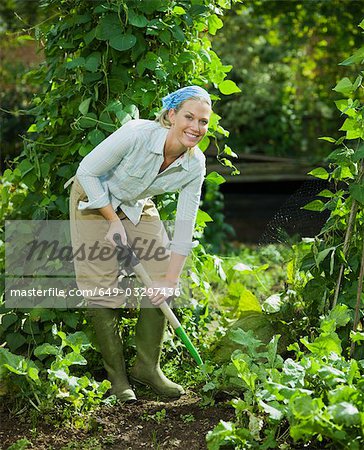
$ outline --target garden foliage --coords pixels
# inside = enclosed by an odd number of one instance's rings
[[[236,397],[232,402],[236,412],[236,422],[226,423],[222,422],[207,435],[208,448],[215,450],[224,445],[232,445],[236,448],[266,449],[271,448],[291,449],[306,446],[310,448],[361,449],[364,444],[364,409],[363,384],[364,364],[362,343],[364,339],[363,326],[364,234],[364,138],[362,88],[362,71],[355,78],[342,78],[333,89],[344,97],[335,102],[344,119],[340,131],[345,133],[338,139],[326,136],[319,138],[337,146],[327,157],[328,168],[319,167],[310,172],[312,176],[330,181],[329,187],[318,194],[318,198],[304,207],[313,211],[329,210],[330,216],[316,238],[304,239],[293,247],[293,257],[287,265],[286,290],[279,295],[279,301],[270,304],[276,308],[269,312],[287,326],[291,343],[282,357],[277,352],[280,335],[273,336],[268,345],[250,331],[233,328],[227,336],[241,348],[231,354],[231,362],[215,370],[208,368],[212,378],[203,388],[209,396],[217,390],[223,389]],[[339,64],[345,66],[364,62],[363,47]],[[364,20],[359,26],[364,30]]]

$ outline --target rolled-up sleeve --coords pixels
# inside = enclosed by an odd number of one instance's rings
[[[121,161],[128,151],[132,149],[136,138],[131,121],[129,121],[109,136],[92,150],[89,154],[84,157],[77,170],[76,176],[88,197],[88,202],[79,201],[78,209],[92,209],[104,207],[110,203],[109,194],[102,184],[100,177],[104,175]]]
[[[169,248],[174,252],[186,256],[190,253],[191,249],[195,247],[199,242],[192,242],[197,213],[199,207],[201,194],[201,190],[205,173],[204,169],[199,176],[181,188],[179,195],[177,206],[175,226],[172,240],[170,243]]]

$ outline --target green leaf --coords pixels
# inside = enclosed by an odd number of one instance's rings
[[[242,263],[238,263],[234,265],[232,269],[239,272],[245,273],[249,273],[253,272],[253,269],[249,265]]]
[[[317,139],[327,141],[333,143],[337,141],[334,138],[325,136],[324,137],[320,137]]]
[[[198,4],[192,4],[192,5],[189,10],[189,15],[190,13],[191,17],[197,16],[201,15],[199,16],[207,15],[208,11],[209,11],[209,7],[204,5]]]
[[[78,108],[82,115],[86,115],[88,112],[90,103],[92,99],[91,97],[82,101]]]
[[[323,334],[316,338],[312,343],[308,342],[306,338],[300,339],[301,343],[307,347],[313,354],[320,356],[326,356],[332,352],[338,354],[336,355],[341,355],[342,352],[341,341],[336,333],[331,333],[328,335]]]
[[[341,164],[343,163],[350,162],[354,153],[355,152],[351,149],[347,148],[340,148],[335,150],[328,155],[327,160],[331,162],[337,162]]]
[[[1,374],[1,369],[4,364],[8,364],[12,365],[16,367],[20,366],[21,362],[24,358],[19,355],[12,354],[8,349],[1,347],[0,348],[0,372]]]
[[[347,118],[344,122],[340,129],[342,131],[350,131],[358,129],[358,125],[359,127],[357,120],[354,118]]]
[[[85,58],[81,57],[76,57],[76,58],[72,60],[65,63],[65,68],[68,69],[72,69],[77,67],[81,67],[85,65]]]
[[[335,404],[328,407],[328,411],[333,417],[335,422],[341,425],[352,426],[359,425],[361,421],[359,411],[356,406],[351,403],[347,402],[342,402]]]
[[[99,52],[92,52],[86,59],[85,66],[86,70],[90,71],[91,72],[96,72],[101,62],[101,53]]]
[[[262,309],[260,304],[256,296],[249,290],[244,287],[243,287],[241,291],[238,303],[238,308],[239,312],[251,311],[262,312]]]
[[[144,28],[148,24],[148,20],[147,19],[144,15],[140,15],[136,14],[134,10],[130,9],[128,11],[128,22],[132,25],[139,28]]]
[[[33,367],[29,367],[27,373],[28,377],[34,381],[36,382],[39,381],[39,370],[37,368]]]
[[[119,51],[124,51],[128,50],[133,47],[136,43],[137,40],[135,36],[131,34],[127,34],[123,35],[120,35],[112,37],[109,42],[111,47]]]
[[[362,75],[358,75],[353,85],[353,90],[355,91],[361,84],[363,79]]]
[[[195,52],[185,51],[181,53],[179,57],[179,63],[187,63],[187,62],[195,60],[196,56],[196,54]]]
[[[283,416],[283,412],[277,408],[269,405],[261,400],[260,399],[259,404],[265,413],[267,413],[272,420],[280,421],[281,420]]]
[[[27,132],[37,132],[37,128],[36,124],[32,124],[27,130]]]
[[[364,145],[362,145],[362,146],[357,149],[359,150],[356,150],[353,156],[352,160],[355,162],[360,161],[358,160],[364,159]]]
[[[182,15],[186,13],[185,9],[179,6],[175,6],[173,9],[173,13],[175,13],[177,15]]]
[[[81,128],[89,128],[94,127],[97,121],[97,117],[95,113],[87,113],[87,114],[80,118],[78,123]]]
[[[200,56],[203,62],[210,64],[211,62],[211,57],[208,51],[202,48],[201,48],[198,53]]]
[[[225,95],[229,95],[235,93],[241,92],[241,89],[236,85],[234,81],[230,80],[225,80],[219,84],[218,87],[220,92]]]
[[[16,41],[22,43],[20,42],[27,41],[33,41],[35,40],[34,37],[33,37],[29,35],[21,35],[16,38]]]
[[[211,35],[215,35],[218,29],[219,29],[223,27],[223,23],[221,19],[215,14],[214,14],[208,17],[208,30]]]
[[[106,111],[105,111],[101,113],[99,120],[98,126],[104,130],[111,132],[115,131],[115,126],[113,121],[109,115]]]
[[[64,357],[62,361],[63,363],[69,365],[67,366],[74,365],[85,365],[87,364],[87,360],[81,355],[80,354],[75,352],[70,352],[72,353],[69,353]]]
[[[184,42],[185,40],[185,35],[182,29],[179,25],[175,24],[172,29],[172,34],[176,40],[180,42]]]
[[[308,395],[300,396],[293,397],[290,403],[291,409],[293,413],[296,418],[304,420],[308,420],[315,416],[320,408],[318,403],[315,401],[319,399],[311,399]],[[321,402],[322,404],[322,400],[320,398]]]
[[[328,189],[324,189],[324,190],[317,194],[317,196],[320,196],[326,198],[331,198],[335,196],[335,194],[329,190]]]
[[[34,353],[35,356],[37,357],[47,355],[57,355],[59,352],[58,348],[48,343],[45,343],[35,348]]]
[[[232,439],[236,432],[235,429],[235,424],[231,422],[226,422],[220,419],[220,422],[211,430],[207,433],[206,440],[208,444],[208,450],[219,450],[222,444],[233,443]]]
[[[101,130],[95,129],[88,133],[87,137],[91,144],[95,147],[100,143],[107,137],[105,135]]]
[[[164,11],[169,7],[168,3],[163,0],[149,0],[147,1],[140,1],[139,4],[139,9],[143,11],[144,13],[148,15],[153,13],[156,11]]]
[[[89,340],[87,336],[84,332],[79,331],[74,333],[67,336],[65,341],[67,345],[71,347],[73,351],[78,352],[83,348],[87,348],[91,345]]]
[[[171,40],[171,32],[170,34],[169,30],[164,30],[160,32],[158,37],[161,41],[162,42],[167,45],[170,44]]]
[[[349,95],[353,90],[353,85],[350,80],[350,79],[346,77],[342,79],[338,82],[338,84],[332,89],[334,90],[345,95]]]
[[[353,198],[357,201],[363,205],[364,205],[364,184],[353,183],[349,188],[349,191]]]
[[[329,175],[325,168],[320,167],[308,172],[308,175],[311,175],[317,178],[322,179],[328,179],[329,177]]]
[[[325,206],[325,204],[320,200],[315,200],[302,207],[302,209],[308,210],[311,211],[323,211]]]
[[[350,139],[352,140],[360,138],[363,138],[364,136],[362,132],[361,127],[360,129],[359,126],[355,129],[347,131],[346,135],[346,139],[350,140]]]
[[[196,224],[199,225],[203,225],[208,222],[213,222],[213,220],[209,214],[199,209],[197,213]]]
[[[78,150],[78,154],[81,156],[85,156],[89,154],[92,149],[92,145],[86,144],[82,144]]]
[[[23,162],[22,160],[18,166],[19,171],[20,169],[21,175],[23,177],[32,170],[33,170],[34,166],[33,165],[28,159],[24,159]]]
[[[200,143],[199,141],[198,148],[202,151],[204,152],[209,146],[210,144],[210,140],[208,136],[206,134]]]
[[[71,328],[75,329],[77,327],[79,319],[79,316],[71,312],[63,312],[62,316],[62,320],[65,324]]]
[[[200,279],[198,275],[194,272],[193,271],[189,271],[189,275],[191,279],[196,285],[196,286],[200,286]]]
[[[225,154],[234,158],[238,158],[238,155],[234,152],[232,150],[229,146],[225,145],[223,152]]]
[[[99,40],[109,40],[115,37],[122,35],[124,30],[122,25],[117,14],[118,13],[109,13],[100,19],[100,20],[96,28],[96,38]]]
[[[9,313],[11,314],[6,314],[1,316],[1,320],[0,331],[2,332],[6,330],[12,325],[16,323],[19,319],[17,315],[14,313]]]
[[[350,311],[347,305],[336,305],[334,309],[330,311],[330,312],[324,320],[330,320],[328,321],[334,320],[336,327],[343,327],[350,321],[351,317]]]
[[[84,39],[85,44],[88,46],[96,36],[96,28],[92,28],[89,32],[85,34]]]
[[[358,331],[354,332],[352,329],[350,333],[350,338],[352,341],[353,342],[359,342],[364,341],[364,332]]]
[[[353,55],[348,58],[340,63],[338,64],[344,66],[362,62],[364,59],[364,47],[361,47],[360,49],[356,51]]]
[[[37,322],[32,321],[30,317],[27,317],[23,324],[23,331],[28,334],[32,335],[37,334],[39,334],[40,330],[39,331],[39,326]]]
[[[55,312],[49,309],[35,308],[33,309],[32,309],[29,315],[32,321],[38,321],[42,322],[55,320],[56,316]],[[71,177],[71,172],[67,176]],[[70,167],[67,165],[66,167],[69,169]],[[60,171],[56,172],[60,175],[58,172]],[[73,170],[72,173],[73,175]]]
[[[221,175],[215,171],[210,173],[209,173],[205,179],[205,181],[209,182],[215,185],[219,185],[226,182],[225,178]]]
[[[253,330],[245,331],[240,328],[236,328],[238,329],[233,329],[228,332],[228,335],[229,339],[238,344],[241,345],[246,348],[253,352],[258,348],[264,344],[261,340],[255,338]]]
[[[117,111],[116,114],[117,117],[120,122],[121,126],[122,125],[126,123],[133,118],[125,111],[123,110],[119,110],[121,111]]]
[[[353,107],[352,108],[353,104],[352,99],[348,98],[350,99],[343,99],[335,101],[336,107],[344,114],[345,114],[350,117],[356,117],[357,113]]]
[[[316,265],[319,266],[322,261],[333,251],[335,251],[336,247],[329,247],[331,248],[327,248],[321,251],[316,255],[315,256]]]
[[[13,352],[20,348],[22,345],[26,343],[26,339],[25,338],[22,334],[13,332],[14,333],[7,333],[5,339],[6,341],[10,350]]]
[[[358,26],[362,28],[363,30],[364,28],[364,19],[363,19]]]

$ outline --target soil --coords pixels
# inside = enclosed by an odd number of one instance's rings
[[[206,434],[221,420],[228,421],[234,418],[234,409],[225,402],[218,403],[213,406],[202,406],[199,397],[189,390],[186,395],[177,400],[169,401],[157,401],[148,393],[141,393],[137,402],[130,404],[118,404],[111,406],[104,405],[89,415],[85,429],[78,429],[74,427],[56,425],[48,423],[46,418],[37,421],[36,425],[32,424],[31,416],[28,411],[17,415],[11,414],[5,404],[0,405],[0,450],[6,450],[20,439],[24,438],[30,441],[28,445],[15,447],[16,449],[49,450],[104,450],[175,449],[184,449],[195,450],[206,449]]]

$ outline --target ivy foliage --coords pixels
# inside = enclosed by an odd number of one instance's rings
[[[68,213],[68,193],[63,189],[64,182],[74,175],[80,160],[111,133],[129,120],[140,117],[153,119],[161,106],[161,98],[169,92],[191,83],[204,86],[215,91],[214,100],[219,99],[219,93],[230,94],[240,91],[234,82],[225,78],[233,66],[223,64],[211,46],[211,38],[223,25],[221,15],[232,6],[229,0],[142,1],[138,0],[98,0],[91,2],[84,0],[43,1],[41,5],[53,18],[34,28],[34,36],[39,42],[47,60],[38,68],[27,73],[24,81],[40,85],[39,93],[33,100],[33,105],[29,113],[35,117],[24,139],[24,149],[20,156],[14,159],[12,167],[5,170],[3,180],[10,189],[2,190],[3,214],[9,218],[56,219],[65,218]],[[227,136],[228,132],[219,125],[219,115],[213,114],[209,132],[202,143],[202,150],[206,149],[213,135]],[[228,158],[219,158],[226,164],[231,164]],[[225,152],[219,150],[220,156]]]

